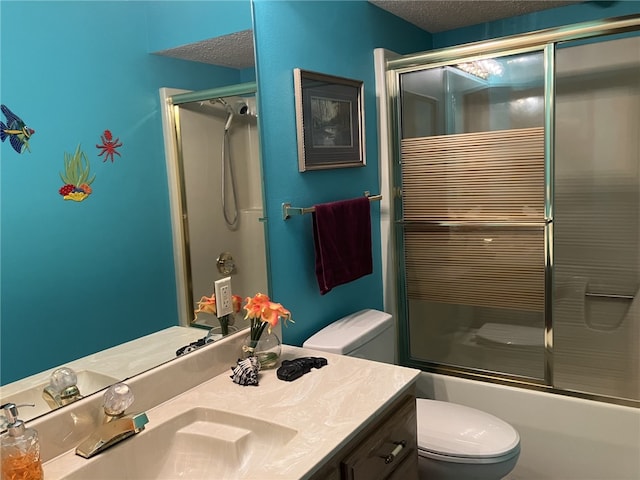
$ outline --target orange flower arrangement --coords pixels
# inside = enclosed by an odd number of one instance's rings
[[[281,317],[284,322],[289,321],[295,323],[291,318],[290,312],[279,303],[272,302],[268,296],[262,293],[258,293],[253,297],[247,297],[245,306],[246,314],[245,319],[251,320],[250,339],[257,342],[260,338],[264,330],[268,326],[269,334],[272,328],[276,326]]]
[[[194,312],[195,317],[194,320],[195,322],[199,313],[208,313],[216,315],[216,303],[215,296],[213,293],[210,297],[204,296],[197,303],[198,307]],[[231,315],[228,314],[218,318],[221,328],[222,335],[228,335],[229,331],[229,322]],[[234,313],[239,313],[241,309],[242,299],[239,295],[232,295],[232,304]]]

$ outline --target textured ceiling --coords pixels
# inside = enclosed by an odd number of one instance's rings
[[[538,11],[581,2],[577,1],[524,1],[504,0],[500,1],[480,0],[452,1],[428,0],[368,0],[373,4],[431,33],[435,33],[482,23],[526,14]]]
[[[439,32],[520,15],[580,2],[576,1],[560,1],[504,0],[500,1],[482,0],[450,1],[430,0],[368,0],[373,4],[431,33]],[[253,30],[246,30],[154,53],[161,55],[238,69],[255,67]]]
[[[155,54],[215,65],[239,69],[243,69],[255,66],[254,53],[253,30],[242,31],[166,50],[155,52]]]

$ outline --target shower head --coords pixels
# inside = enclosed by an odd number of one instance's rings
[[[217,103],[221,104],[225,109],[227,113],[227,118],[225,124],[224,130],[228,131],[231,125],[232,120],[235,115],[251,115],[248,104],[243,100],[236,97],[229,97],[225,98],[219,97],[208,101],[213,105]],[[227,100],[235,99],[231,102]]]
[[[231,102],[226,101],[230,99],[227,99],[221,97],[210,100],[211,104],[219,103],[224,106],[228,113],[240,115],[247,115],[251,113],[249,109],[248,105],[244,100],[240,99],[235,100]]]
[[[234,109],[236,114],[242,115],[246,115],[250,113],[249,110],[247,103],[242,100],[238,100],[240,101],[235,102],[232,108]]]

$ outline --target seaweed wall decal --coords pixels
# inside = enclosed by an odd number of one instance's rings
[[[92,192],[90,185],[94,182],[95,176],[90,177],[90,166],[89,161],[86,155],[81,149],[81,145],[79,143],[73,156],[65,151],[64,156],[64,173],[60,172],[60,177],[64,183],[63,187],[59,189],[59,193],[63,196],[64,200],[82,201],[88,197]]]

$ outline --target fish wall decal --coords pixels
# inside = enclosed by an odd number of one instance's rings
[[[16,152],[23,153],[25,149],[30,152],[29,144],[28,141],[35,132],[36,131],[26,126],[25,122],[24,122],[8,108],[3,103],[0,108],[6,119],[6,124],[0,121],[0,139],[3,143],[8,138],[11,145]]]

